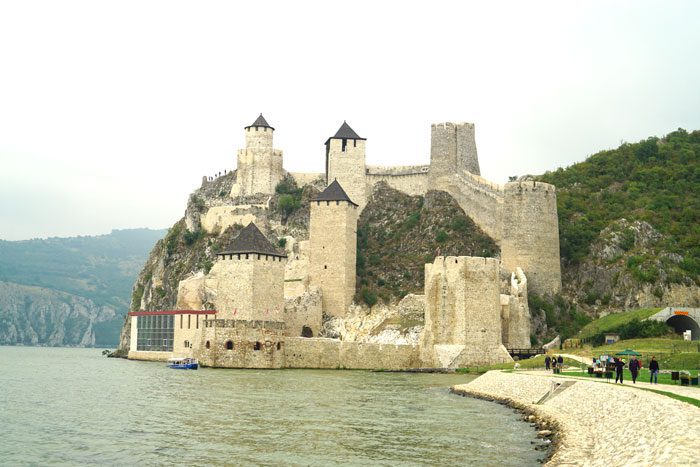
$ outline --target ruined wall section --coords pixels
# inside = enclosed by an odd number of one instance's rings
[[[424,195],[427,191],[429,166],[423,165],[421,166],[403,166],[397,167],[367,166],[366,172],[367,188],[366,186],[367,193],[371,194],[375,184],[383,181],[393,188],[397,190],[412,196]]]
[[[515,272],[511,273],[509,284],[509,294],[501,294],[501,311],[502,339],[505,346],[510,349],[527,349],[531,347],[530,334],[531,330],[530,317],[527,295],[527,279],[521,268],[517,268]]]
[[[307,327],[312,336],[305,336],[310,337],[318,336],[322,325],[322,291],[317,287],[309,287],[309,290],[293,298],[285,299],[284,318],[286,326],[285,332],[285,336],[294,337],[301,337]]]
[[[309,272],[310,285],[321,288],[323,299],[323,310],[331,316],[344,317],[352,301],[355,291],[357,240],[357,220],[359,208],[353,204],[343,201],[311,201],[309,242],[311,246]]]
[[[520,266],[527,276],[529,291],[542,295],[558,293],[561,289],[561,276],[558,221],[555,186],[546,183],[529,181],[505,183],[502,213],[503,224],[501,240],[501,258],[505,269],[513,271]]]
[[[424,365],[430,367],[452,368],[477,364],[485,364],[498,363],[512,360],[502,344],[499,268],[499,260],[492,258],[468,257],[463,256],[457,257],[436,257],[434,263],[425,265],[425,287],[426,303],[425,326],[421,349],[421,357]]]
[[[287,338],[285,351],[286,367],[291,368],[351,369],[376,369],[395,370],[414,369],[420,367],[420,354],[418,346],[352,342],[348,342],[335,339],[315,338]]]

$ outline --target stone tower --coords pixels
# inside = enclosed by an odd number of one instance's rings
[[[502,213],[503,223],[501,245],[501,256],[504,268],[512,272],[518,267],[522,268],[528,279],[528,291],[541,295],[558,293],[561,289],[561,277],[558,221],[555,186],[546,183],[531,181],[505,183]]]
[[[269,195],[274,193],[276,186],[283,177],[282,151],[273,148],[273,138],[274,128],[269,125],[261,113],[252,125],[245,127],[245,148],[238,151],[237,162],[236,183],[232,186],[231,197],[252,195],[260,193]]]
[[[217,318],[225,319],[283,321],[284,297],[284,273],[286,261],[286,254],[278,252],[259,230],[255,224],[251,222],[240,233],[233,242],[230,249],[217,253],[217,260],[209,274],[212,279],[207,285],[216,291],[215,308],[217,312]]]
[[[310,224],[310,284],[319,287],[322,291],[322,309],[329,315],[341,317],[345,315],[355,293],[356,267],[356,257],[358,205],[351,200],[338,181],[334,180],[324,191],[311,201]]]
[[[326,142],[326,180],[327,184],[334,180],[338,180],[342,185],[349,196],[359,207],[360,211],[365,207],[367,195],[366,178],[365,145],[366,139],[359,136],[345,121],[334,136],[330,137]]]
[[[469,257],[445,257],[437,256],[433,264],[425,264],[425,325],[422,342],[421,357],[424,366],[452,368],[469,365],[499,363],[512,360],[502,343],[499,261],[493,258]]]
[[[475,139],[475,129],[473,123],[459,123],[445,122],[431,125],[431,149],[430,178],[434,179],[455,173],[455,170],[465,170],[476,175],[480,175]]]

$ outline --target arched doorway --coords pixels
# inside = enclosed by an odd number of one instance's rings
[[[693,341],[700,340],[700,325],[692,318],[690,316],[677,314],[669,318],[666,322],[669,326],[673,327],[677,334],[682,334],[687,330],[691,330],[691,337]]]
[[[301,337],[309,338],[313,337],[313,333],[312,329],[308,326],[303,326],[302,328]]]

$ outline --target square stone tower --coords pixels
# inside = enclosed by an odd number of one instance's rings
[[[340,317],[344,316],[352,302],[355,291],[358,205],[351,200],[338,181],[334,180],[324,191],[311,201],[310,212],[310,284],[319,287],[322,292],[322,307],[327,314]]]
[[[284,297],[284,274],[286,262],[286,255],[276,250],[252,221],[233,241],[230,249],[217,253],[217,260],[210,272],[206,285],[216,291],[215,307],[218,319],[283,321]]]
[[[359,207],[360,211],[364,208],[367,199],[365,145],[366,139],[359,136],[345,121],[334,136],[330,137],[326,142],[326,178],[327,184],[334,180],[340,182],[349,196]]]
[[[269,195],[274,193],[276,186],[284,176],[282,151],[273,148],[273,138],[274,128],[269,125],[261,113],[252,125],[245,127],[245,135],[246,147],[238,151],[237,163],[236,182],[233,186],[231,192],[231,197],[252,195],[260,193]]]

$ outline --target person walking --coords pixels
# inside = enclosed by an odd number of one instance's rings
[[[547,355],[545,358],[545,367],[548,372],[550,369],[551,360],[550,356]]]
[[[658,384],[659,365],[655,358],[656,357],[652,355],[650,363],[649,361],[650,380],[650,384],[655,383],[653,384]]]
[[[623,381],[623,375],[625,363],[621,358],[615,358],[614,362],[616,373],[616,378],[615,383],[617,383],[619,379],[620,384],[624,384]]]
[[[631,360],[629,364],[629,369],[631,373],[633,384],[636,384],[636,380],[639,372],[640,367],[640,363],[636,358],[635,356],[632,356]]]
[[[562,356],[560,354],[557,358],[557,365],[560,369],[560,371],[563,367],[563,361],[564,361]]]

